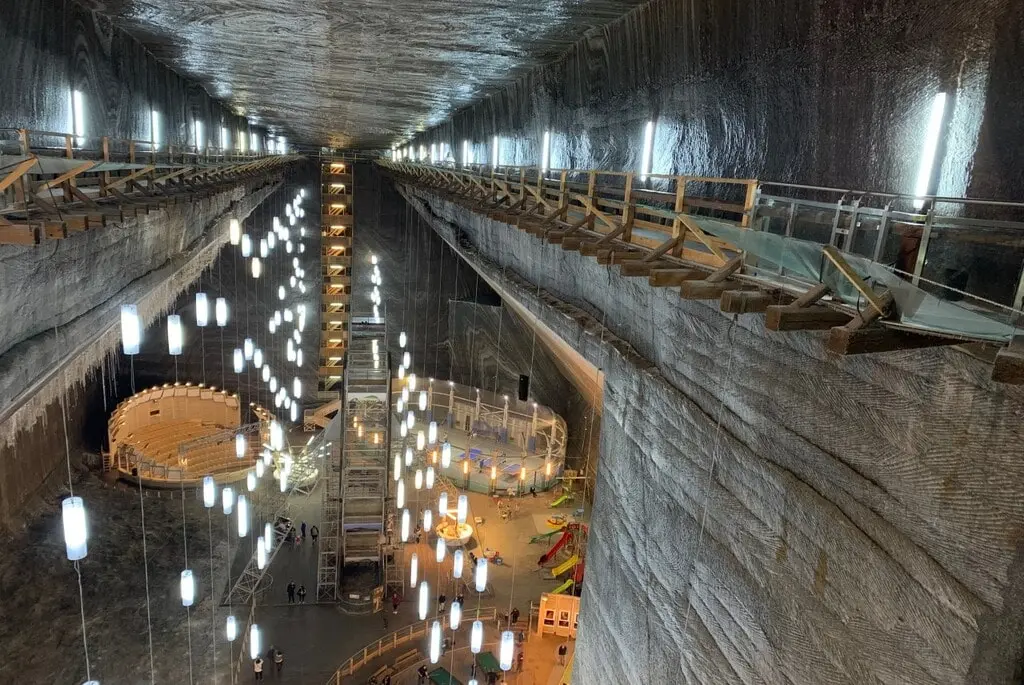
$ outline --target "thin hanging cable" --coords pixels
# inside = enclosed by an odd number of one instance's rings
[[[708,478],[702,510],[699,533],[693,556],[692,563],[688,565],[686,577],[689,586],[689,575],[696,566],[702,547],[706,525],[707,513],[711,490],[714,480],[714,473],[719,454],[721,439],[721,428],[724,411],[725,395],[730,385],[732,377],[732,368],[735,355],[735,346],[730,342],[738,315],[734,314],[726,333],[726,344],[730,350],[724,375],[714,437],[711,462],[708,472]],[[682,635],[685,643],[692,607],[692,602],[690,598],[690,592],[687,592],[687,610],[685,615]]]
[[[479,272],[476,272],[476,283],[473,307],[473,321],[471,329],[471,342],[470,346],[471,352],[470,362],[471,366],[470,373],[470,386],[475,388],[474,383],[476,359],[478,355],[476,348],[476,338],[477,316],[479,305],[479,285],[480,279]]]
[[[440,346],[440,331],[441,321],[440,317],[441,309],[441,301],[443,286],[445,247],[443,241],[440,241],[441,260],[438,275],[437,291],[438,289],[436,316],[435,350],[434,371],[434,377],[437,378],[438,370]]]
[[[187,542],[186,513],[185,501],[184,478],[182,477],[180,481],[181,488],[180,491],[182,515],[182,526],[184,550],[184,568],[189,569]],[[188,651],[189,657],[189,683],[193,683],[193,662],[191,632],[191,622],[190,607],[186,606],[187,626]]]
[[[457,252],[453,251],[453,256],[456,262],[455,278],[452,291],[453,297],[449,299],[449,311],[447,331],[449,362],[449,380],[453,382],[454,362],[454,346],[452,341],[453,337],[453,325],[454,313],[452,310],[452,302],[458,302],[459,282],[459,278],[462,260]]]
[[[73,562],[76,574],[80,604],[80,609],[83,645],[87,681],[91,680],[91,665],[89,656],[84,606],[84,596],[80,564],[77,560]],[[69,492],[70,496],[74,497],[73,483],[70,459],[70,449],[67,425],[67,417],[63,391],[60,391],[59,396],[64,436],[65,452]],[[55,339],[58,333],[55,325]]]
[[[496,364],[494,380],[494,394],[498,394],[499,375],[501,360],[502,329],[503,323],[504,301],[502,300],[499,309],[499,326],[498,333],[495,344],[496,350]],[[505,271],[505,266],[502,269],[502,282],[504,281]]]

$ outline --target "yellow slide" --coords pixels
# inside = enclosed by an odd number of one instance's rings
[[[578,563],[579,559],[578,555],[573,554],[571,557],[561,564],[552,569],[552,576],[556,578],[570,569]]]
[[[559,594],[563,593],[569,589],[572,585],[574,581],[573,577],[568,579],[550,592],[554,594]]]

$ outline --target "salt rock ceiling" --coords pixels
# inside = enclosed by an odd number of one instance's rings
[[[439,123],[457,109],[479,99],[531,69],[556,58],[587,31],[611,23],[643,0],[483,0],[460,2],[449,0],[203,0],[84,0],[87,6],[107,15],[178,72],[200,82],[213,95],[259,123],[282,128],[291,141],[355,148],[386,147],[415,131]]]

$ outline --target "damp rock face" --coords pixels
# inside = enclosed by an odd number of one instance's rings
[[[472,263],[502,281],[511,294],[605,373],[599,464],[574,683],[867,683],[1011,683],[1022,652],[1016,629],[1023,617],[1019,534],[1024,518],[1024,390],[991,383],[987,366],[950,347],[843,358],[826,357],[822,334],[768,332],[758,314],[727,318],[714,304],[681,300],[676,289],[652,289],[641,279],[626,279],[592,260],[481,216],[431,194],[404,191],[430,225]]]

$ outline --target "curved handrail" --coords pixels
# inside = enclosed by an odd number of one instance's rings
[[[389,651],[418,637],[424,636],[428,633],[430,625],[434,619],[428,619],[423,621],[418,621],[403,628],[393,632],[371,643],[342,663],[328,681],[328,685],[340,685],[342,676],[350,676],[361,668],[365,667],[370,660],[378,657]],[[484,607],[479,609],[464,610],[463,620],[474,620],[491,621],[497,618],[497,607]]]

